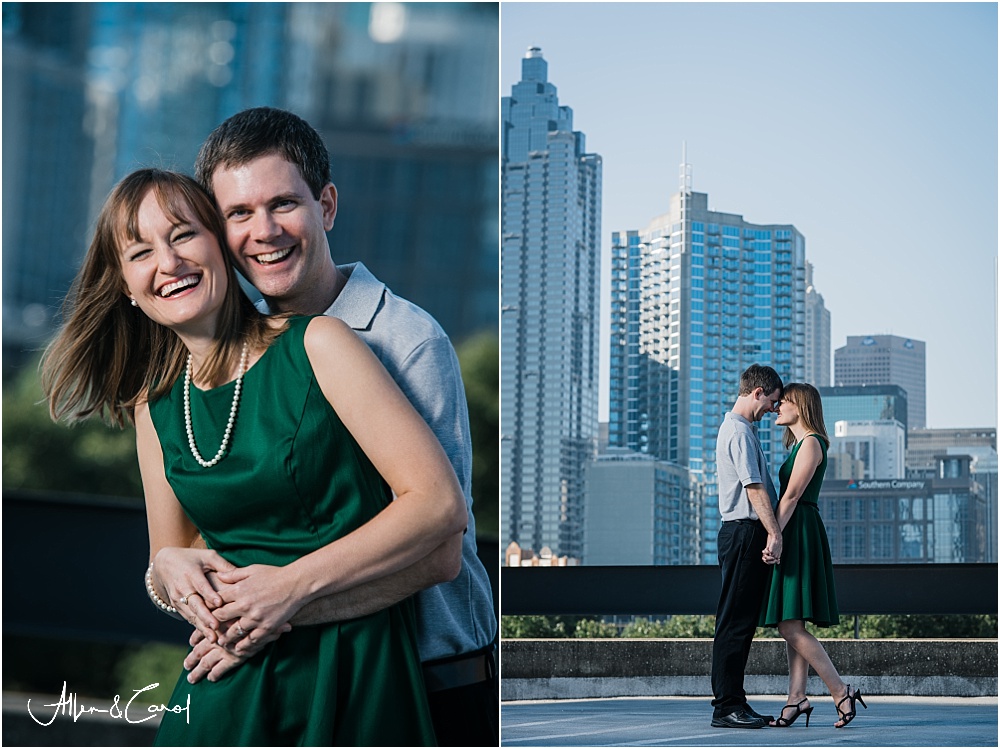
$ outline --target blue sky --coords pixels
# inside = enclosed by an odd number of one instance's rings
[[[501,90],[505,96],[520,77],[520,60],[529,46],[540,46],[562,103],[573,108],[575,128],[586,133],[588,150],[602,155],[604,166],[602,235],[606,253],[612,230],[640,229],[667,208],[669,196],[677,190],[682,144],[686,140],[694,190],[708,193],[710,209],[740,214],[753,223],[793,223],[806,237],[807,259],[815,265],[815,282],[831,312],[833,349],[845,345],[847,335],[890,333],[927,342],[927,419],[929,428],[995,426],[997,422],[997,4],[990,3],[502,3],[501,7]]]

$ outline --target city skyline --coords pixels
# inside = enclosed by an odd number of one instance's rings
[[[541,47],[560,94],[587,123],[589,147],[604,155],[605,175],[602,246],[607,277],[611,232],[635,228],[668,209],[670,195],[677,191],[682,148],[693,168],[692,189],[710,194],[712,210],[741,213],[747,222],[776,221],[794,223],[808,239],[816,286],[831,314],[831,348],[839,348],[852,335],[891,334],[927,342],[927,425],[931,428],[996,425],[996,348],[997,146],[996,5],[975,4],[576,4],[502,4],[501,89],[507,89],[528,46]],[[601,419],[607,415],[607,334],[602,354]],[[952,371],[958,361],[964,375],[959,392]],[[602,294],[603,332],[608,330],[606,293]]]

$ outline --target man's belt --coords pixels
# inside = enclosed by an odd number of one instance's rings
[[[467,655],[441,662],[424,663],[423,670],[426,688],[428,692],[436,692],[471,685],[485,681],[493,676],[496,672],[493,655],[493,648],[491,647],[485,652],[481,650]]]

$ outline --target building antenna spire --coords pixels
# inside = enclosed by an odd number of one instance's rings
[[[686,149],[686,141],[682,141],[682,162],[680,166],[680,193],[685,196],[690,196],[692,189],[692,166],[687,162]]]

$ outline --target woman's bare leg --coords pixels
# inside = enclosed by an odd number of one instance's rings
[[[804,698],[807,667],[811,666],[816,673],[825,683],[836,704],[848,695],[848,686],[842,679],[822,645],[813,635],[806,630],[802,620],[786,620],[778,624],[779,633],[786,641],[789,654],[790,684],[789,703],[795,695],[790,693],[797,687],[793,682],[794,677],[792,673],[793,662],[790,651],[794,650],[806,665],[806,669],[801,669],[797,678],[801,679],[801,691]]]
[[[786,642],[786,649],[789,668],[789,687],[788,704],[796,704],[806,698],[806,688],[809,664],[806,660],[790,643]]]
[[[806,694],[806,686],[809,664],[793,647],[790,643],[786,642],[786,652],[789,670],[789,689],[786,707],[790,705],[798,706],[800,710],[804,710],[810,706]],[[787,711],[783,708],[779,716],[787,720],[791,719],[793,715],[797,715],[794,710],[788,709]],[[772,726],[778,725],[776,721],[771,721]]]

